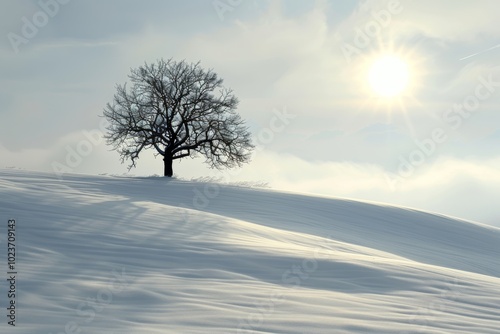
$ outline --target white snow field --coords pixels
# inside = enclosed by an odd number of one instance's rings
[[[56,175],[13,170],[0,170],[0,264],[2,279],[0,301],[3,312],[0,333],[297,333],[384,333],[461,333],[465,334],[500,333],[500,229],[462,220],[400,207],[341,199],[308,196],[275,191],[153,177],[149,178],[69,175],[60,180]],[[7,225],[9,219],[16,219],[16,327],[8,326]]]

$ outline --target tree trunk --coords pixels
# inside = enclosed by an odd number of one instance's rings
[[[172,165],[173,161],[172,156],[166,155],[165,155],[163,159],[164,163],[164,176],[167,177],[172,177],[173,175],[173,169]]]

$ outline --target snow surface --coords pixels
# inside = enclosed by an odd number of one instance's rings
[[[266,190],[160,178],[135,178],[70,175],[61,180],[50,174],[0,169],[0,215],[1,267],[6,268],[6,221],[14,217],[17,222],[18,302],[16,329],[9,327],[3,314],[0,333],[314,333],[462,333],[467,334],[500,333],[500,229],[479,224],[410,209],[350,200],[308,196]],[[6,281],[2,280],[0,303],[6,315]]]

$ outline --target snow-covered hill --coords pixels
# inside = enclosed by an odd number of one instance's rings
[[[60,180],[55,175],[0,169],[0,230],[2,275],[7,275],[7,220],[16,219],[16,329],[7,324],[8,282],[3,278],[0,301],[5,314],[0,325],[0,333],[340,333],[461,333],[465,334],[500,333],[500,229],[409,209],[348,200],[314,197],[257,189],[156,178],[127,178],[72,175]]]

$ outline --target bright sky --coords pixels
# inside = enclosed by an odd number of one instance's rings
[[[495,0],[465,1],[442,0],[346,1],[240,1],[236,0],[182,1],[21,0],[4,2],[0,11],[0,114],[0,166],[52,172],[63,165],[66,171],[93,174],[123,174],[128,170],[99,138],[100,116],[106,103],[111,101],[117,83],[125,83],[130,69],[162,57],[196,62],[217,72],[240,99],[239,111],[251,128],[258,149],[252,162],[242,169],[229,173],[219,173],[208,168],[201,159],[181,161],[173,166],[175,174],[182,178],[218,176],[229,182],[262,181],[280,189],[386,202],[429,210],[500,226],[500,214],[497,208],[500,191],[500,51],[500,2]],[[132,175],[162,174],[162,162],[150,153],[142,156]]]

